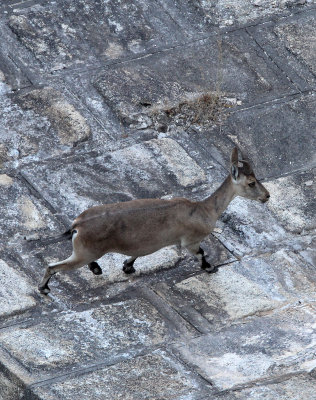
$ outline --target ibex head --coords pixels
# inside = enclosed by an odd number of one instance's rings
[[[236,195],[244,197],[250,199],[259,201],[264,203],[269,200],[270,195],[268,191],[256,178],[249,161],[244,159],[240,160],[238,158],[238,150],[236,146],[232,151],[231,158],[231,173],[232,181],[234,184]],[[239,168],[239,163],[243,164]]]

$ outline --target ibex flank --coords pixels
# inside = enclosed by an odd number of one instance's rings
[[[50,290],[48,283],[53,274],[62,271],[69,271],[87,265],[96,276],[103,273],[96,261],[106,253],[115,252],[131,257],[124,261],[123,270],[127,275],[135,272],[133,265],[136,258],[150,254],[166,246],[177,245],[184,247],[197,257],[202,268],[208,272],[216,271],[206,260],[204,251],[200,246],[201,241],[214,229],[216,221],[234,198],[240,196],[265,203],[269,199],[270,195],[266,189],[256,178],[249,163],[244,160],[238,160],[238,149],[234,148],[231,155],[230,174],[216,191],[209,197],[201,201],[192,201],[185,198],[175,198],[170,200],[154,199],[142,199],[112,204],[96,206],[86,210],[75,219],[70,230],[65,233],[72,237],[73,251],[70,257],[62,261],[49,265],[39,286],[39,291],[43,294],[48,294]]]

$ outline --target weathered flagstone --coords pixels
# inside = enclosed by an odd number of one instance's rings
[[[283,175],[300,170],[307,170],[316,166],[316,158],[314,149],[316,148],[316,135],[314,131],[316,120],[314,113],[316,98],[314,94],[291,98],[288,101],[271,103],[254,108],[247,109],[232,113],[225,122],[225,131],[228,137],[242,149],[252,162],[255,173],[258,178],[265,178]],[[220,135],[216,134],[217,146],[221,145],[225,147],[225,142],[221,139]]]
[[[315,54],[315,10],[311,9],[306,12],[296,14],[269,23],[256,25],[248,28],[249,31],[260,45],[292,82],[302,91],[310,90],[315,84]]]
[[[2,371],[0,371],[0,400],[17,399],[21,398],[23,395],[23,387],[14,378],[11,374],[7,374]]]
[[[0,160],[0,165],[18,165],[21,161],[26,162],[35,161],[58,155],[71,150],[75,146],[96,136],[102,136],[104,142],[109,141],[109,136],[93,119],[88,123],[86,118],[87,114],[73,99],[69,101],[62,93],[55,89],[49,87],[13,92],[11,87],[0,81],[0,110],[2,118],[0,124],[1,133]]]
[[[234,394],[236,399],[241,400],[246,400],[250,399],[255,400],[263,400],[261,399],[270,400],[303,400],[314,400],[315,396],[315,390],[316,380],[310,377],[302,375],[302,376],[288,378],[285,380],[277,383],[260,386],[256,386],[248,389],[244,389],[240,391],[235,391]],[[226,400],[225,396],[222,398]]]
[[[280,178],[267,183],[266,186],[271,194],[271,199],[268,204],[268,208],[275,214],[284,228],[289,231],[299,233],[307,233],[316,229],[316,222],[315,218],[316,210],[316,169],[315,169],[302,173]]]
[[[315,40],[316,32],[315,22],[316,20],[316,15],[315,11],[303,14],[298,18],[290,18],[277,24],[274,31],[281,40],[285,42],[286,48],[306,64],[312,70],[315,75],[316,71],[316,38]]]
[[[222,27],[250,23],[256,20],[278,14],[286,14],[291,12],[293,7],[297,6],[301,9],[311,1],[287,0],[273,1],[267,2],[263,0],[255,0],[250,2],[243,0],[217,0],[213,1],[203,0],[195,0],[194,2],[204,11],[206,19],[210,22],[217,23]]]
[[[192,187],[206,181],[206,172],[172,139],[165,138],[146,142],[96,157],[86,157],[80,156],[66,163],[52,162],[45,164],[45,168],[38,168],[37,165],[25,169],[26,176],[51,203],[73,219],[85,209],[98,204],[111,203],[129,200],[136,198],[161,197],[168,194],[174,194],[179,195],[184,194],[187,187]],[[221,180],[219,172],[214,171],[215,179]]]
[[[188,305],[197,311],[210,322],[209,330],[215,330],[218,324],[226,325],[236,320],[254,315],[264,315],[270,311],[282,307],[290,303],[304,303],[316,300],[316,281],[314,268],[303,262],[294,254],[289,254],[284,251],[279,251],[272,255],[267,255],[234,263],[220,267],[216,273],[212,274],[203,273],[189,278],[177,283],[172,290],[164,284],[157,284],[157,288],[164,298],[172,303],[176,301],[177,306],[184,315],[186,319],[190,319],[187,309]]]
[[[67,400],[79,396],[89,397],[91,399],[100,400],[112,398],[116,400],[122,399],[127,400],[152,399],[169,400],[202,399],[202,395],[207,393],[205,389],[206,385],[202,385],[201,381],[175,359],[168,354],[162,351],[156,351],[156,352],[117,364],[107,368],[99,369],[93,372],[88,373],[80,377],[70,377],[63,381],[46,386],[33,388],[32,392],[38,395],[41,400],[53,400],[60,398]]]
[[[213,95],[217,93],[233,97],[242,104],[252,104],[271,99],[275,93],[287,93],[295,91],[294,87],[275,67],[263,53],[259,55],[258,51],[250,37],[244,30],[222,36],[220,40],[217,36],[212,36],[208,39],[199,41],[186,47],[186,53],[179,48],[152,55],[140,60],[136,60],[106,68],[94,80],[94,85],[104,98],[107,103],[112,107],[124,122],[128,124],[133,123],[136,113],[141,113],[149,115],[162,107],[170,108],[195,96],[206,94]]]
[[[9,239],[14,237],[21,238],[26,235],[34,235],[44,234],[48,232],[55,232],[59,230],[60,226],[51,213],[40,200],[33,196],[18,178],[4,174],[0,174],[0,197],[2,218],[0,220],[0,248],[4,247]]]
[[[142,54],[149,51],[153,51],[164,45],[183,40],[183,33],[166,12],[154,2],[149,4],[139,0],[132,2],[121,0],[114,2],[66,0],[62,3],[50,3],[17,12],[9,17],[9,26],[21,42],[34,56],[41,63],[41,69],[48,71],[57,71],[73,66],[94,65],[101,61],[110,61]]]
[[[34,325],[28,324],[5,329],[0,332],[0,339],[3,347],[15,357],[21,360],[21,364],[38,379],[48,377],[48,374],[61,372],[66,366],[69,372],[76,366],[86,366],[90,364],[99,363],[105,360],[109,363],[111,359],[114,360],[117,353],[121,356],[132,352],[131,348],[135,348],[143,346],[153,346],[163,343],[172,333],[159,314],[150,304],[142,300],[132,300],[108,305],[100,305],[99,307],[82,311],[66,311],[44,317]]]
[[[241,256],[241,255],[258,253],[259,251],[264,252],[275,249],[279,246],[279,242],[285,241],[290,241],[291,237],[287,233],[273,214],[266,205],[239,197],[233,200],[217,222],[217,228],[214,232],[214,235],[219,238],[226,247],[235,254]]]
[[[316,359],[314,349],[316,338],[315,328],[316,324],[315,313],[308,307],[303,308],[287,309],[267,317],[255,318],[245,324],[232,326],[219,332],[194,339],[186,343],[174,345],[174,348],[186,362],[195,367],[200,374],[215,385],[219,390],[229,389],[260,380],[296,372],[310,372],[316,365]]]
[[[306,261],[315,267],[316,267],[316,238],[314,237],[307,247],[303,250],[300,253]]]
[[[1,304],[0,313],[1,318],[14,314],[23,312],[35,306],[36,302],[33,296],[34,292],[34,288],[27,277],[15,267],[8,265],[5,261],[0,259],[0,280],[1,284],[0,289],[0,300]]]

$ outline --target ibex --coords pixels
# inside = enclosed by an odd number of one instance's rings
[[[133,265],[136,258],[150,254],[166,246],[177,244],[186,248],[199,259],[201,267],[208,272],[214,272],[214,268],[207,261],[203,250],[200,246],[200,242],[213,231],[216,221],[235,196],[240,196],[265,203],[269,199],[270,195],[266,189],[256,178],[249,163],[244,160],[238,161],[238,149],[234,148],[231,155],[231,161],[230,174],[216,191],[209,197],[201,201],[192,201],[185,198],[175,198],[170,200],[156,199],[142,199],[118,203],[96,206],[86,210],[75,219],[70,230],[64,234],[72,237],[73,251],[70,257],[62,261],[49,265],[39,286],[39,291],[43,294],[50,293],[48,283],[52,275],[60,271],[69,271],[87,265],[96,276],[103,273],[96,261],[105,254],[111,252],[121,253],[130,257],[123,263],[123,270],[127,275],[135,272]]]

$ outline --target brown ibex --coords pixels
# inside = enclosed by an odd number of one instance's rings
[[[212,231],[218,218],[235,196],[240,196],[265,203],[270,196],[268,191],[256,178],[249,163],[244,160],[238,161],[238,151],[235,147],[231,155],[231,169],[229,175],[218,189],[209,197],[201,201],[192,201],[185,198],[175,198],[170,200],[154,199],[143,199],[111,204],[96,206],[86,210],[75,219],[70,230],[65,233],[72,237],[73,251],[70,257],[62,261],[49,265],[39,286],[40,293],[46,294],[50,291],[48,283],[52,275],[60,271],[69,271],[83,266],[87,264],[92,272],[98,276],[103,271],[95,261],[107,253],[114,251],[131,257],[124,262],[123,271],[128,274],[135,272],[133,264],[137,257],[148,255],[166,246],[178,244],[186,248],[199,259],[202,268],[211,273],[215,269],[207,262],[203,250],[200,246],[200,242]],[[239,163],[243,165],[239,167]]]

